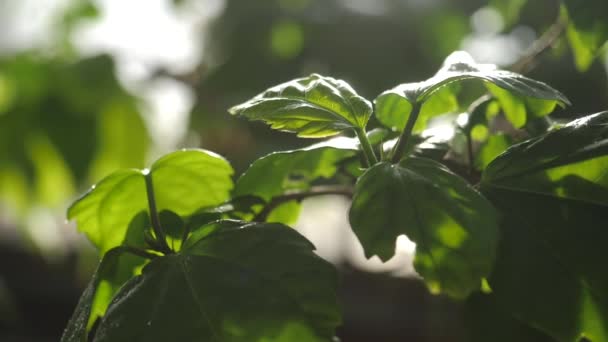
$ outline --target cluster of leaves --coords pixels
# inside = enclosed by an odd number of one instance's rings
[[[336,138],[299,150],[273,153],[256,161],[233,184],[231,164],[218,155],[202,150],[184,150],[165,155],[146,170],[121,170],[105,178],[71,206],[68,215],[100,250],[103,258],[65,332],[62,341],[82,341],[90,335],[94,341],[148,340],[283,341],[329,341],[340,321],[333,267],[313,253],[314,246],[284,223],[293,222],[299,213],[299,201],[306,197],[331,193],[352,194],[349,220],[368,257],[392,258],[397,236],[404,234],[417,243],[414,265],[431,292],[466,301],[474,314],[483,316],[484,329],[473,329],[472,340],[505,340],[504,327],[524,326],[512,340],[535,340],[539,336],[572,342],[583,336],[597,342],[608,338],[608,281],[600,263],[608,236],[595,221],[606,215],[608,183],[608,112],[588,116],[514,144],[496,144],[489,133],[499,109],[514,128],[531,128],[530,123],[544,118],[555,106],[569,104],[565,96],[544,83],[488,65],[477,64],[466,53],[457,52],[448,57],[436,75],[424,82],[403,84],[379,95],[374,106],[344,81],[315,74],[273,87],[248,101],[230,109],[230,113],[269,123],[273,128],[293,132],[303,137],[328,137],[351,130],[359,139]],[[471,184],[471,173],[448,167],[450,144],[432,144],[417,137],[437,115],[459,109],[456,83],[466,80],[482,81],[490,93],[470,106],[458,137],[481,141],[492,149],[476,167],[482,172],[479,184]],[[393,132],[365,132],[372,115]],[[473,156],[463,159],[473,173]],[[319,191],[318,179],[326,184]]]

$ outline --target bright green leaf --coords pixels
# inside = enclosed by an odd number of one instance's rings
[[[475,158],[475,165],[478,169],[482,170],[486,168],[494,159],[505,151],[508,147],[512,145],[511,139],[508,135],[502,134],[496,134],[490,136],[480,147]]]
[[[237,181],[234,189],[233,196],[238,197],[246,195],[254,195],[268,202],[274,197],[293,190],[305,190],[311,187],[313,181],[323,178],[327,179],[333,177],[337,171],[339,162],[356,155],[356,146],[349,138],[336,138],[324,143],[313,145],[305,149],[272,153],[255,161],[249,168]],[[299,205],[295,203],[290,206],[293,213],[299,212]],[[339,146],[344,148],[333,147]],[[283,212],[283,216],[287,213]]]
[[[227,341],[290,341],[330,341],[340,320],[336,299],[336,275],[332,266],[314,254],[312,245],[295,231],[279,224],[262,224],[255,223],[239,227],[229,224],[226,229],[221,225],[213,225],[207,234],[194,241],[189,241],[180,253],[153,260],[144,269],[142,274],[128,282],[115,297],[96,333],[95,341]]]
[[[231,108],[230,113],[234,115],[242,115],[252,120],[261,120],[269,124],[275,129],[288,131],[297,133],[301,137],[325,137],[334,135],[350,128],[365,128],[372,112],[371,103],[356,93],[351,86],[344,81],[315,74],[306,77],[297,79],[271,88],[242,104]]]
[[[491,204],[461,178],[440,164],[429,159],[409,157],[397,165],[381,163],[369,169],[358,181],[349,216],[351,225],[364,248],[366,256],[378,255],[384,261],[393,256],[396,238],[403,233],[417,244],[414,266],[433,292],[443,292],[454,297],[463,298],[480,287],[482,278],[488,275],[493,264],[497,239],[497,217]]]
[[[554,110],[558,103],[558,101],[539,99],[528,97],[518,96],[507,91],[492,84],[487,84],[487,88],[497,99],[506,117],[515,128],[521,128],[534,118],[540,118],[548,115]]]
[[[227,161],[219,156],[203,150],[181,150],[169,154],[156,161],[149,171],[153,180],[157,209],[161,211],[167,209],[181,216],[188,216],[202,208],[216,206],[226,201],[232,188],[232,169]],[[118,171],[105,178],[74,203],[68,210],[68,218],[76,220],[78,227],[99,249],[101,253],[122,244],[125,239],[130,222],[139,212],[148,210],[144,172],[131,169]]]
[[[447,57],[441,69],[432,77],[422,82],[402,84],[379,95],[375,101],[377,107],[376,114],[380,122],[387,126],[395,129],[402,130],[410,113],[412,104],[417,103],[423,104],[422,111],[426,105],[426,101],[431,101],[436,91],[438,96],[445,97],[446,95],[441,93],[441,88],[452,83],[469,79],[477,79],[494,85],[517,95],[556,102],[562,105],[569,104],[568,99],[562,94],[544,83],[534,80],[513,72],[497,69],[495,65],[476,63],[469,54],[463,51],[457,51]]]
[[[381,123],[394,130],[402,131],[406,124],[407,118],[412,108],[412,102],[406,98],[409,84],[403,84],[381,94],[375,101],[376,109],[376,114]],[[440,114],[452,112],[458,109],[458,103],[453,86],[447,86],[438,90],[426,101],[422,107],[417,121],[414,127],[414,132],[422,132],[426,127],[429,119]]]

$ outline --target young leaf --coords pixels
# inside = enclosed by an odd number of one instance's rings
[[[272,128],[296,133],[301,137],[325,137],[335,135],[346,129],[353,128],[365,128],[372,112],[372,107],[370,102],[357,94],[352,87],[344,81],[316,74],[312,75],[275,86],[258,95],[247,102],[231,108],[229,112],[234,115],[242,115],[252,120],[261,120],[271,125]]]
[[[412,109],[412,103],[406,96],[409,84],[403,84],[381,94],[375,101],[377,116],[381,123],[395,131],[402,131],[406,124],[408,116],[404,113],[410,113]],[[421,110],[413,130],[416,133],[423,131],[426,127],[429,120],[433,117],[440,114],[452,112],[457,110],[459,106],[453,86],[447,86],[438,90],[425,103]]]
[[[579,119],[539,137],[511,147],[488,166],[482,177],[482,190],[503,213],[501,247],[490,283],[496,296],[502,305],[532,325],[541,329],[560,341],[573,341],[584,335],[596,342],[608,339],[608,277],[598,262],[608,258],[605,247],[608,243],[608,235],[601,223],[608,219],[608,111]]]
[[[495,65],[487,64],[477,64],[470,55],[463,51],[457,51],[447,57],[441,69],[432,77],[425,81],[414,83],[402,84],[379,95],[375,101],[377,106],[376,114],[380,122],[389,127],[402,130],[414,103],[425,103],[422,107],[423,112],[427,100],[431,101],[432,95],[442,87],[448,84],[468,79],[476,79],[493,84],[512,93],[522,96],[551,101],[561,105],[569,104],[568,99],[558,91],[543,83],[512,72],[497,69]],[[393,103],[400,103],[394,106]],[[447,96],[443,93],[442,97]]]
[[[257,160],[240,176],[235,185],[234,196],[255,195],[267,201],[273,197],[289,190],[299,190],[308,188],[311,182],[319,178],[330,178],[337,172],[337,162],[355,155],[355,151],[350,149],[341,149],[333,147],[312,145],[310,148],[304,149],[272,153]]]
[[[215,225],[198,240],[188,241],[180,253],[156,259],[146,266],[142,274],[126,284],[116,296],[96,333],[95,341],[233,341],[330,341],[340,320],[335,295],[336,277],[333,267],[313,253],[313,246],[298,233],[279,224],[263,224],[253,223],[239,227]]]
[[[117,279],[116,276],[117,266],[124,262],[125,258],[134,258],[143,259],[134,255],[128,254],[128,250],[123,247],[118,247],[106,252],[81,297],[73,314],[67,326],[62,335],[61,342],[82,342],[87,341],[87,337],[92,321],[96,315],[95,302],[99,300],[100,291],[104,292],[103,286],[104,282],[107,283]],[[127,281],[129,279],[124,279],[123,283]]]
[[[247,195],[254,195],[268,202],[274,197],[291,190],[305,190],[309,188],[314,180],[321,178],[331,178],[337,171],[339,161],[352,157],[356,154],[356,144],[353,144],[351,139],[338,139],[346,144],[338,144],[341,148],[332,145],[339,140],[333,139],[326,143],[316,144],[304,149],[272,153],[255,161],[249,168],[237,181],[233,193],[235,197]],[[299,211],[299,204],[291,201],[289,207],[282,207],[281,222],[286,223],[291,219],[296,219]],[[274,218],[271,214],[268,219],[278,219],[276,212]],[[286,210],[294,214],[289,216]]]
[[[227,200],[232,186],[232,169],[226,160],[215,154],[202,150],[192,150],[174,151],[154,163],[149,171],[153,181],[158,211],[166,209],[183,216],[190,215],[200,208],[216,206]],[[130,221],[140,212],[148,210],[144,172],[131,169],[118,171],[105,178],[75,202],[68,210],[68,219],[73,219],[77,222],[79,230],[85,233],[102,254],[112,248],[120,245],[124,242]]]
[[[398,164],[381,163],[369,169],[358,181],[349,215],[351,226],[364,248],[366,256],[378,255],[384,261],[393,256],[396,238],[403,233],[417,244],[415,260],[415,268],[425,280],[431,291],[442,292],[461,299],[480,287],[481,279],[489,274],[494,258],[497,241],[497,217],[491,204],[462,179],[437,162],[423,158],[411,157]]]

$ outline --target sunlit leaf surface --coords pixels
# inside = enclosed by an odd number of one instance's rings
[[[272,128],[286,131],[295,132],[302,137],[323,137],[335,135],[346,129],[353,128],[364,128],[372,113],[371,103],[356,93],[351,86],[344,81],[316,74],[281,84],[271,88],[242,104],[231,108],[230,113],[236,115],[242,115],[252,120],[261,120],[271,125]]]
[[[493,264],[497,239],[497,217],[491,204],[463,180],[440,164],[428,159],[411,157],[396,165],[382,163],[370,168],[357,183],[350,214],[351,227],[364,247],[366,256],[378,255],[382,260],[388,260],[394,253],[396,238],[403,233],[417,244],[414,264],[417,271],[425,280],[431,291],[444,293],[461,299],[480,287],[482,278],[488,275]]]
[[[450,110],[454,105],[445,90],[439,89],[449,84],[468,79],[477,79],[494,85],[516,95],[548,101],[559,104],[569,104],[568,99],[562,94],[544,83],[534,80],[513,72],[497,69],[495,65],[487,64],[477,64],[470,55],[462,51],[457,51],[447,57],[441,69],[432,77],[422,82],[402,84],[379,95],[376,99],[376,114],[378,118],[385,126],[399,130],[403,129],[414,103],[423,103],[420,115],[423,115],[427,101],[434,108],[430,113],[436,115]],[[440,99],[433,99],[436,95]]]
[[[219,156],[203,150],[182,150],[168,154],[154,163],[149,171],[152,177],[158,210],[168,209],[182,216],[190,215],[202,208],[216,206],[226,201],[233,186],[231,178],[233,171],[228,162]],[[113,247],[121,245],[129,234],[139,234],[144,232],[129,232],[129,226],[133,218],[139,213],[148,209],[144,171],[131,169],[118,171],[105,178],[72,205],[68,211],[68,218],[76,221],[79,230],[85,233],[102,253]]]

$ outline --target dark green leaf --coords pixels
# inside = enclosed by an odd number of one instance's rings
[[[503,214],[501,245],[490,283],[500,304],[525,321],[561,341],[577,341],[582,335],[593,341],[602,341],[608,338],[608,277],[600,261],[608,258],[605,247],[608,243],[608,235],[601,223],[608,219],[608,111],[579,119],[539,137],[511,147],[488,166],[482,178],[482,190],[495,204]]]
[[[511,313],[505,310],[498,304],[494,295],[483,294],[479,293],[473,295],[466,301],[465,310],[466,325],[468,336],[462,341],[474,342],[555,342],[555,340],[514,317]]]
[[[608,258],[605,247],[608,243],[608,231],[602,223],[608,221],[608,206],[590,203],[543,194],[496,188],[487,188],[483,191],[502,213],[501,236],[497,260],[489,281],[497,301],[503,308],[529,325],[537,328],[560,341],[578,341],[583,335],[593,341],[608,341],[608,279],[604,263]]]
[[[493,84],[498,87],[520,96],[556,102],[562,105],[569,104],[568,99],[558,91],[543,83],[512,72],[496,69],[496,65],[486,64],[477,64],[470,55],[462,51],[457,51],[447,57],[442,67],[432,78],[422,82],[402,84],[381,94],[375,101],[377,107],[376,114],[380,122],[395,129],[402,130],[410,113],[412,104],[417,103],[425,103],[422,107],[423,112],[427,100],[432,101],[435,92],[442,98],[447,98],[447,95],[442,93],[440,88],[452,83],[468,79],[476,79]],[[449,103],[449,101],[439,101]]]
[[[132,273],[125,277],[125,274],[121,274],[125,263],[132,263],[136,260],[143,265],[144,262],[142,258],[131,254],[123,247],[118,247],[106,252],[81,297],[73,314],[61,338],[61,342],[82,342],[87,341],[87,336],[92,323],[97,316],[103,315],[111,297],[105,299],[105,295],[109,293],[113,294],[119,287],[132,277]],[[104,308],[100,311],[102,304],[99,302],[107,299]]]
[[[201,207],[214,207],[226,201],[232,188],[232,169],[226,160],[212,153],[201,150],[181,150],[166,155],[153,164],[150,171],[153,181],[158,211],[169,210],[181,216],[191,215]],[[125,239],[129,223],[139,212],[148,210],[144,172],[131,169],[118,171],[105,178],[74,203],[68,210],[68,218],[76,220],[79,230],[85,233],[88,237],[99,249],[101,253],[122,244]]]
[[[513,191],[539,193],[562,198],[569,198],[589,202],[604,204],[608,203],[608,128],[608,112],[602,112],[576,120],[558,129],[553,130],[537,139],[530,140],[513,146],[491,163],[483,174],[483,186],[490,187],[505,188]]]
[[[600,48],[605,44],[608,39],[608,22],[606,21],[608,10],[608,2],[604,0],[562,0],[564,13],[565,11],[569,19],[567,30],[567,36],[575,58],[575,64],[580,71],[585,71],[590,67],[593,61],[598,55]]]
[[[415,260],[415,267],[433,292],[442,292],[460,299],[480,288],[482,278],[488,275],[493,264],[497,237],[497,217],[491,204],[462,179],[437,162],[422,158],[411,157],[396,165],[381,163],[369,169],[358,181],[349,217],[353,230],[364,247],[366,256],[378,255],[384,261],[394,255],[395,241],[399,235],[404,234],[417,244]]]
[[[242,104],[231,108],[230,113],[234,115],[242,115],[252,120],[261,120],[271,125],[272,128],[286,131],[295,132],[301,137],[324,137],[337,134],[346,129],[353,128],[365,128],[372,111],[371,103],[356,93],[350,85],[343,81],[329,77],[313,74],[307,77],[296,79],[271,88]]]
[[[333,267],[313,253],[313,246],[295,231],[279,224],[251,224],[238,228],[230,223],[227,228],[215,225],[199,240],[189,241],[179,254],[159,258],[148,264],[141,275],[128,282],[115,297],[96,333],[95,341],[145,341],[291,341],[330,341],[340,320],[335,297],[336,276]]]

